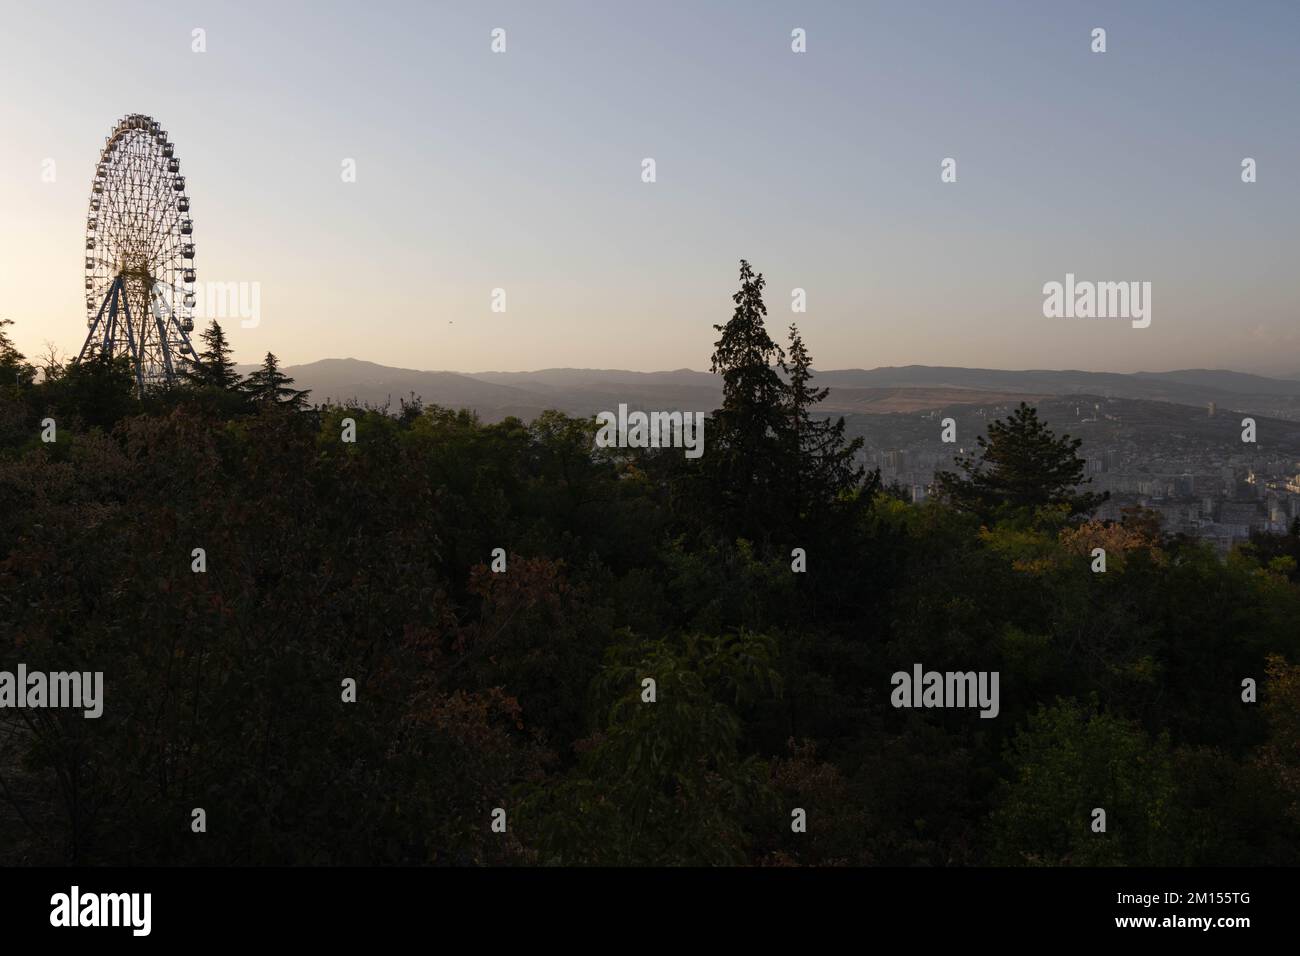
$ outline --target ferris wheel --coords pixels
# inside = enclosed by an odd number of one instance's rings
[[[157,121],[143,114],[131,114],[121,119],[106,140],[96,168],[87,216],[85,248],[85,293],[88,333],[79,357],[101,354],[130,356],[138,388],[174,381],[194,356],[189,334],[194,329],[195,281],[193,227],[186,185],[173,144]]]

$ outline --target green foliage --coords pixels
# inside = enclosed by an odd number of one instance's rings
[[[726,636],[685,635],[680,641],[641,641],[625,630],[610,648],[594,688],[600,731],[579,745],[580,764],[547,792],[526,799],[521,815],[546,862],[610,865],[712,865],[745,863],[750,838],[744,825],[748,817],[774,809],[766,783],[767,765],[756,756],[740,754],[741,708],[780,690],[780,679],[773,667],[775,642],[747,632]],[[646,702],[644,680],[654,680],[655,702]]]
[[[1060,701],[1030,716],[1027,728],[1014,738],[1009,755],[1011,778],[991,822],[994,861],[1005,864],[1072,865],[1166,865],[1171,827],[1177,825],[1168,817],[1176,786],[1167,739],[1149,739],[1135,724],[1106,713],[1090,713],[1073,701]],[[1104,809],[1106,832],[1093,832],[1093,810]]]

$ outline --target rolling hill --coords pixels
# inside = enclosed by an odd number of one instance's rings
[[[929,410],[960,404],[998,404],[1021,399],[1033,401],[1052,396],[1085,395],[1204,406],[1211,401],[1222,408],[1300,420],[1300,381],[1272,378],[1226,370],[1196,369],[1126,374],[1069,370],[1005,370],[915,365],[911,366],[817,371],[815,383],[832,389],[823,409],[838,414],[883,414]],[[721,401],[721,379],[711,373],[686,369],[652,372],[605,369],[556,368],[522,372],[460,372],[401,369],[349,358],[325,360],[284,368],[300,388],[311,388],[313,401],[358,401],[380,406],[416,394],[426,403],[474,410],[490,422],[514,415],[528,420],[549,407],[582,416],[615,409],[620,402],[641,409],[713,410]]]

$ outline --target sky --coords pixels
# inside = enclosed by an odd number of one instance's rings
[[[85,335],[82,263],[90,183],[104,138],[123,114],[145,112],[170,131],[192,201],[199,280],[257,284],[258,323],[223,322],[240,363],[274,352],[287,365],[347,356],[407,368],[471,371],[579,367],[647,369],[707,368],[718,324],[730,317],[741,257],[767,277],[768,328],[778,337],[795,320],[819,368],[914,364],[1128,371],[1207,367],[1300,377],[1300,298],[1295,287],[1300,234],[1300,4],[1292,2],[762,2],[750,0],[456,2],[102,2],[0,3],[0,317],[29,358],[53,344],[75,354]],[[1043,316],[1044,285],[1070,273],[1080,280],[1151,282],[1151,323]],[[940,182],[941,161],[956,159],[956,182]],[[1242,158],[1256,160],[1257,182],[1242,183]],[[1091,51],[1096,27],[1106,29],[1106,53]],[[792,52],[792,30],[805,30],[806,53]],[[806,312],[792,312],[793,289],[805,289]],[[505,53],[491,51],[495,28],[505,30]],[[655,160],[655,182],[643,182],[643,159]],[[493,311],[493,289],[505,290],[505,312]]]

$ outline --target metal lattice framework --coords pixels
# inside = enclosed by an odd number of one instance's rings
[[[196,279],[190,202],[172,142],[156,120],[142,114],[130,114],[118,122],[102,150],[93,181],[86,227],[85,284],[88,334],[79,357],[101,354],[130,355],[138,387],[173,381],[195,354],[188,334],[193,331],[194,284]]]

